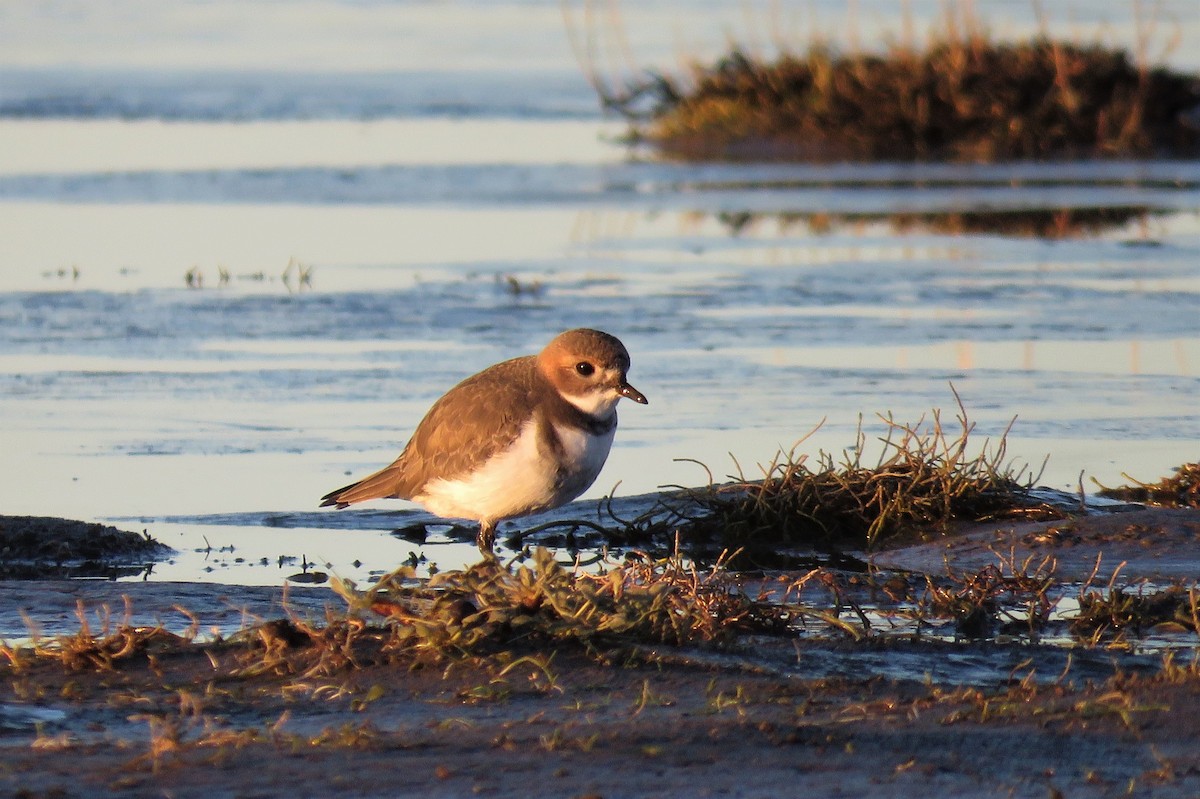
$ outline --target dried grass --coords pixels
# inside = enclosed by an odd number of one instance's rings
[[[1200,508],[1200,462],[1185,463],[1174,469],[1175,475],[1160,479],[1157,483],[1143,483],[1123,473],[1124,477],[1135,485],[1113,488],[1101,486],[1100,495],[1109,498],[1143,503],[1165,507],[1188,508]]]
[[[1070,622],[1071,632],[1091,646],[1104,645],[1120,648],[1131,647],[1136,640],[1153,631],[1157,633],[1200,632],[1200,586],[1175,583],[1159,588],[1143,580],[1118,584],[1124,563],[1117,566],[1103,588],[1092,588],[1100,565],[1098,558],[1095,570],[1079,591],[1079,612]]]
[[[731,158],[798,160],[940,160],[985,162],[1009,159],[1152,157],[1200,152],[1200,130],[1184,121],[1197,104],[1196,77],[1138,63],[1123,50],[1038,38],[1022,43],[993,42],[976,27],[964,31],[949,23],[939,39],[923,49],[897,45],[884,55],[865,53],[840,54],[816,41],[803,53],[788,52],[767,63],[736,48],[710,67],[693,65],[689,75],[655,75],[603,98],[605,104],[628,115],[635,138],[652,144],[671,156],[692,159]],[[653,97],[648,119],[637,111]]]
[[[681,492],[675,517],[652,522],[674,524],[690,554],[703,558],[704,551],[738,551],[737,565],[779,565],[778,555],[795,548],[821,551],[868,550],[948,532],[954,521],[979,521],[1010,516],[1056,518],[1062,513],[1031,497],[1028,492],[1038,477],[1006,460],[1007,429],[993,446],[988,440],[973,454],[969,446],[974,428],[960,402],[956,428],[946,429],[939,410],[911,425],[899,423],[890,415],[879,417],[885,426],[881,453],[875,463],[866,464],[866,441],[860,425],[856,446],[838,458],[822,451],[817,454],[815,468],[795,446],[787,452],[780,451],[769,464],[760,465],[762,480],[748,480],[740,470],[734,482]]]
[[[1034,639],[1044,629],[1057,602],[1052,596],[1056,583],[1054,576],[1056,564],[1053,558],[1036,559],[1032,556],[1020,562],[1010,553],[999,558],[997,562],[973,573],[957,572],[947,563],[946,576],[941,582],[926,574],[926,591],[921,614],[954,618],[957,634],[966,639],[989,639],[1001,630],[1010,633],[1023,633]],[[1021,613],[1015,614],[1007,608],[1020,607]]]
[[[368,609],[389,618],[396,626],[394,646],[419,652],[479,654],[522,645],[544,646],[570,642],[596,647],[622,643],[719,644],[746,630],[781,632],[786,626],[768,606],[742,595],[722,563],[704,572],[677,554],[657,560],[644,556],[597,574],[564,567],[548,549],[536,548],[529,562],[509,569],[489,558],[465,570],[439,573],[422,586],[405,585],[406,571],[398,572],[363,593],[343,581],[334,588],[350,602],[352,609]]]

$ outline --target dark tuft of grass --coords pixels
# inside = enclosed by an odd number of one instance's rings
[[[772,62],[759,61],[736,48],[710,67],[693,67],[690,76],[655,75],[603,101],[631,119],[633,138],[654,145],[670,156],[688,159],[869,160],[936,160],[988,162],[1010,159],[1153,157],[1196,154],[1200,149],[1200,129],[1191,118],[1200,99],[1196,76],[1136,63],[1124,50],[1038,38],[1022,43],[996,43],[977,31],[961,32],[952,27],[924,50],[898,45],[883,55],[864,53],[841,54],[817,43],[804,53],[785,53]],[[647,116],[636,112],[653,97]]]
[[[1187,508],[1200,508],[1200,462],[1184,464],[1175,468],[1173,476],[1164,477],[1156,483],[1143,483],[1123,473],[1123,475],[1135,485],[1112,488],[1102,486],[1098,493],[1103,497],[1166,507]]]
[[[76,613],[80,623],[80,630],[74,635],[58,637],[49,641],[42,641],[34,634],[34,654],[58,660],[68,669],[77,671],[90,670],[111,671],[122,661],[139,658],[151,661],[159,654],[174,650],[193,641],[197,631],[195,625],[184,635],[173,634],[161,627],[135,627],[127,622],[132,612],[127,598],[125,620],[115,624],[110,616],[105,618],[101,631],[93,632],[82,602],[78,603]],[[11,658],[15,666],[18,660]]]

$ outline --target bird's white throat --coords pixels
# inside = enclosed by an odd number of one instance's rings
[[[561,396],[569,403],[591,417],[600,421],[608,420],[613,413],[620,396],[614,388],[604,388],[577,395],[563,392]]]

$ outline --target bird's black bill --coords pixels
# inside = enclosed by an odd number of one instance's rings
[[[618,389],[618,393],[622,396],[632,400],[640,404],[648,404],[647,398],[639,391],[628,383],[622,383]]]

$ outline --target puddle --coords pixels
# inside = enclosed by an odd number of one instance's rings
[[[9,703],[0,703],[0,732],[34,731],[44,726],[51,726],[64,722],[68,716],[66,712],[59,709]]]

